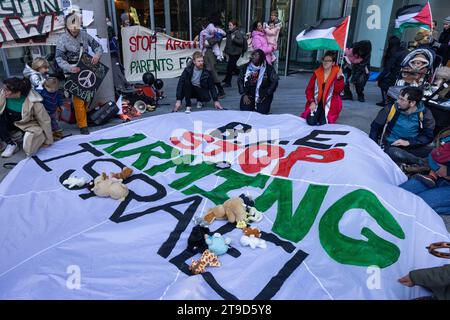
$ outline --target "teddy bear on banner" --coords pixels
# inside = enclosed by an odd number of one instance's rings
[[[253,222],[258,222],[262,220],[262,214],[254,206],[254,201],[248,196],[242,194],[238,197],[234,197],[226,201],[222,204],[208,210],[207,214],[202,218],[207,224],[211,224],[216,220],[228,220],[228,222],[242,224],[242,229],[246,226],[242,222],[248,223]],[[202,221],[197,221],[198,225]]]

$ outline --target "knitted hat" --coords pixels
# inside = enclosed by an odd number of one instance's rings
[[[449,16],[445,18],[443,22],[445,24],[450,24],[450,16]]]
[[[51,93],[58,91],[59,87],[59,81],[57,78],[53,77],[49,77],[44,83],[43,85],[46,90]]]

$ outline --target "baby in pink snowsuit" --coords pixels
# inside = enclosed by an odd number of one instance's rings
[[[200,32],[199,39],[199,44],[203,54],[205,54],[206,50],[206,46],[208,45],[208,40],[214,39],[218,39],[222,37],[226,36],[226,32],[222,29],[214,26],[214,24],[210,23],[207,27]],[[212,48],[214,54],[217,58],[217,60],[221,61],[224,59],[221,51],[220,48],[219,44],[214,44]]]

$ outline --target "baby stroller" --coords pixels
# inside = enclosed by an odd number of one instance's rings
[[[160,106],[159,101],[163,99],[164,97],[162,89],[164,85],[163,81],[160,79],[156,79],[152,73],[148,72],[143,75],[143,84],[132,84],[126,80],[123,67],[119,61],[119,57],[115,55],[111,55],[113,72],[113,83],[114,81],[116,99],[122,96],[123,100],[127,101],[127,105],[135,108],[138,112],[143,113],[147,111],[154,111],[157,106]]]
[[[388,91],[389,102],[392,103],[397,99],[402,89],[408,86],[420,87],[424,89],[428,87],[434,75],[435,65],[437,61],[434,51],[427,48],[418,48],[411,51],[404,59],[401,64],[401,69],[394,86],[390,87]]]
[[[435,134],[442,130],[442,129],[450,126],[450,67],[442,66],[436,70],[435,75],[433,81],[424,93],[424,101],[425,105],[429,108],[433,115],[435,120]]]

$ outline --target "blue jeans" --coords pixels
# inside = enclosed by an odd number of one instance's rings
[[[435,187],[431,188],[427,187],[426,185],[412,177],[411,179],[399,186],[400,187],[417,195],[422,198],[425,202],[439,214],[450,215],[450,181],[440,178],[438,179]]]

